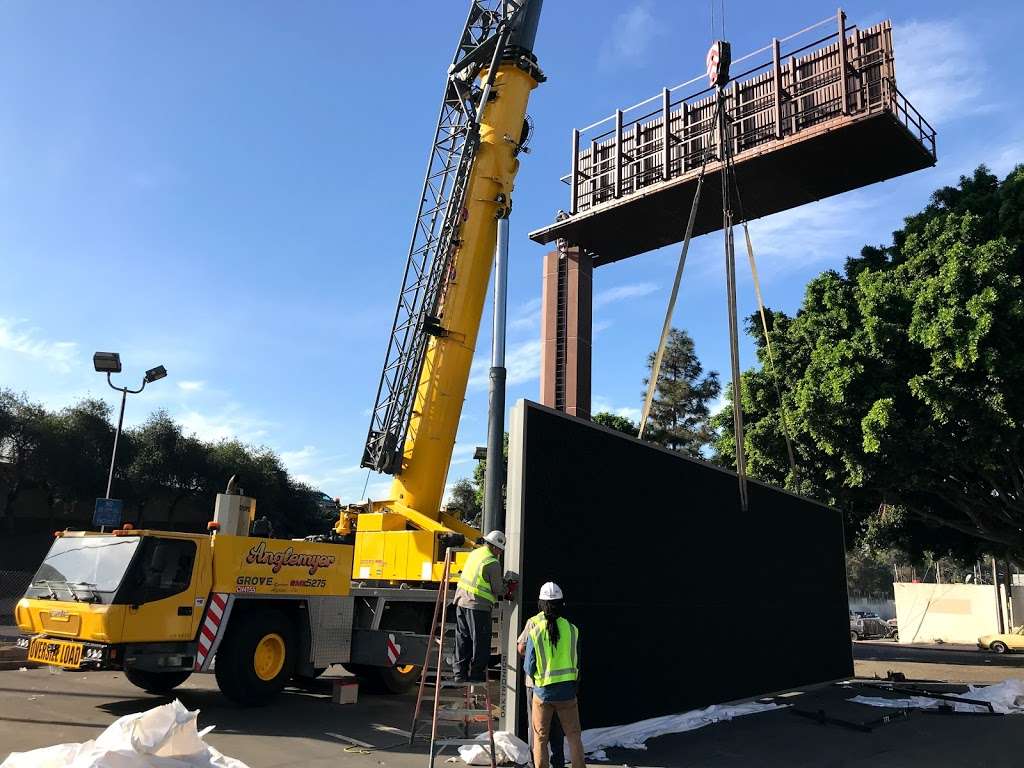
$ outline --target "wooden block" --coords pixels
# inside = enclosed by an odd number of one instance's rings
[[[359,686],[357,678],[353,676],[334,679],[332,685],[332,702],[336,704],[353,704],[357,703]]]

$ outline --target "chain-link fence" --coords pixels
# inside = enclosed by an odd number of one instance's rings
[[[33,571],[19,570],[0,570],[0,637],[17,634],[14,617],[14,610],[17,603],[25,593],[33,575]]]

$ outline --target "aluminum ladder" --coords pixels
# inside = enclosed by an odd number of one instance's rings
[[[447,548],[443,573],[436,602],[409,738],[410,745],[416,741],[427,737],[425,726],[429,723],[429,757],[428,768],[433,768],[435,760],[448,746],[475,745],[489,748],[490,765],[496,768],[494,733],[495,714],[488,682],[455,682],[453,662],[455,626],[448,619],[448,595],[453,557],[452,548]],[[475,724],[486,724],[488,743],[470,735],[470,727]],[[433,687],[432,697],[427,690],[428,677],[432,679]],[[440,729],[457,729],[455,733],[442,733]]]

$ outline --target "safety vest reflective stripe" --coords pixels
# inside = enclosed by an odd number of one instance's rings
[[[489,602],[495,603],[496,599],[491,589],[490,583],[484,575],[485,568],[492,563],[497,563],[497,559],[486,546],[481,546],[468,555],[457,586],[465,591]]]
[[[578,628],[563,618],[558,618],[559,640],[557,647],[552,645],[547,630],[547,623],[542,614],[535,619],[530,635],[536,657],[536,671],[534,675],[534,686],[542,687],[561,682],[578,680],[578,658],[577,654]]]

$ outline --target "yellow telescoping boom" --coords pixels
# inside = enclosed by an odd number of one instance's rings
[[[362,462],[365,467],[395,475],[388,500],[363,503],[358,517],[353,578],[375,582],[439,581],[445,544],[467,539],[472,543],[481,533],[440,510],[442,498],[466,390],[496,245],[498,221],[509,214],[519,153],[527,139],[526,109],[530,92],[545,79],[532,52],[542,0],[523,0],[519,2],[473,3],[464,36],[450,72],[412,240],[406,272]]]

